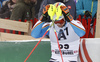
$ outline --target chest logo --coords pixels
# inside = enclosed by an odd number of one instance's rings
[[[64,30],[64,31],[62,29],[59,30],[58,35],[58,40],[61,40],[61,38],[66,39],[67,39],[64,32],[65,30],[66,31],[66,35],[70,35],[68,33],[68,28],[67,26]]]

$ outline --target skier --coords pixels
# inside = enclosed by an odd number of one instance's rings
[[[82,22],[80,22],[77,20],[73,20],[73,18],[69,12],[69,10],[63,3],[59,2],[58,2],[53,5],[52,4],[46,5],[44,9],[43,8],[43,13],[40,18],[41,18],[34,26],[32,32],[31,31],[31,36],[35,38],[39,38],[43,36],[46,31],[50,26],[50,24],[51,26],[53,22],[54,20],[54,26],[52,26],[51,27],[49,31],[46,35],[49,35],[51,43],[51,50],[52,54],[51,58],[49,62],[62,62],[62,60],[60,56],[60,52],[58,47],[57,40],[56,38],[54,28],[56,31],[59,42],[60,47],[62,54],[64,62],[77,62],[77,60],[79,45],[80,37],[84,35],[85,33],[85,29],[81,23]],[[47,18],[48,20],[48,18],[52,21],[46,21]]]

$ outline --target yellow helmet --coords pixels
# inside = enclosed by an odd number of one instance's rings
[[[48,15],[49,15],[51,20],[53,20],[53,17],[55,13],[56,9],[56,7],[52,4],[50,4],[50,8],[48,10]]]
[[[56,2],[56,3],[53,4],[55,5],[51,4],[50,3],[50,8],[48,10],[48,15],[49,15],[51,20],[59,21],[63,19],[64,21],[64,15],[63,17],[62,11],[60,7],[61,6],[66,6],[64,4],[60,2]]]
[[[62,11],[60,7],[63,6],[65,6],[63,3],[59,2],[55,3],[54,5],[56,8],[56,12],[54,17],[55,21],[55,23],[60,23],[61,24],[65,21],[64,16],[62,13]]]
[[[61,15],[63,17],[61,8],[59,7],[61,6],[65,6],[63,3],[59,2],[55,3],[54,5],[56,8],[56,17],[57,15],[56,19],[57,21],[60,17],[61,19]]]

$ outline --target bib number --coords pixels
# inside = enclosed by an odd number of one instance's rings
[[[69,45],[67,44],[63,44],[65,45],[60,44],[60,49],[64,49],[62,48],[67,49],[69,49]]]

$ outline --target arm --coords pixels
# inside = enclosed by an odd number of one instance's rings
[[[39,20],[34,26],[31,33],[31,36],[35,38],[39,38],[43,36],[46,31],[49,27],[49,24],[45,24],[44,26],[44,22],[42,22]],[[49,35],[49,31],[48,33],[45,35]]]
[[[80,37],[83,37],[81,36],[85,35],[85,28],[83,26],[80,21],[76,20],[72,20],[70,23],[70,24],[74,30],[76,34]]]
[[[31,36],[35,38],[37,38],[42,37],[49,27],[50,23],[47,21],[45,20],[47,20],[49,15],[47,14],[49,13],[47,13],[50,6],[51,5],[46,5],[42,12],[43,12],[41,16],[39,21],[35,24],[31,33]],[[44,24],[44,22],[45,22],[45,23]],[[47,32],[47,34],[48,34],[48,33]]]
[[[81,23],[82,22],[75,20],[77,21],[73,20],[73,19],[72,15],[69,13],[69,9],[65,6],[61,6],[62,11],[64,15],[66,22],[69,22],[72,27],[77,35],[80,37],[82,37],[85,33],[85,29]],[[66,9],[66,10],[65,11],[65,9]]]

